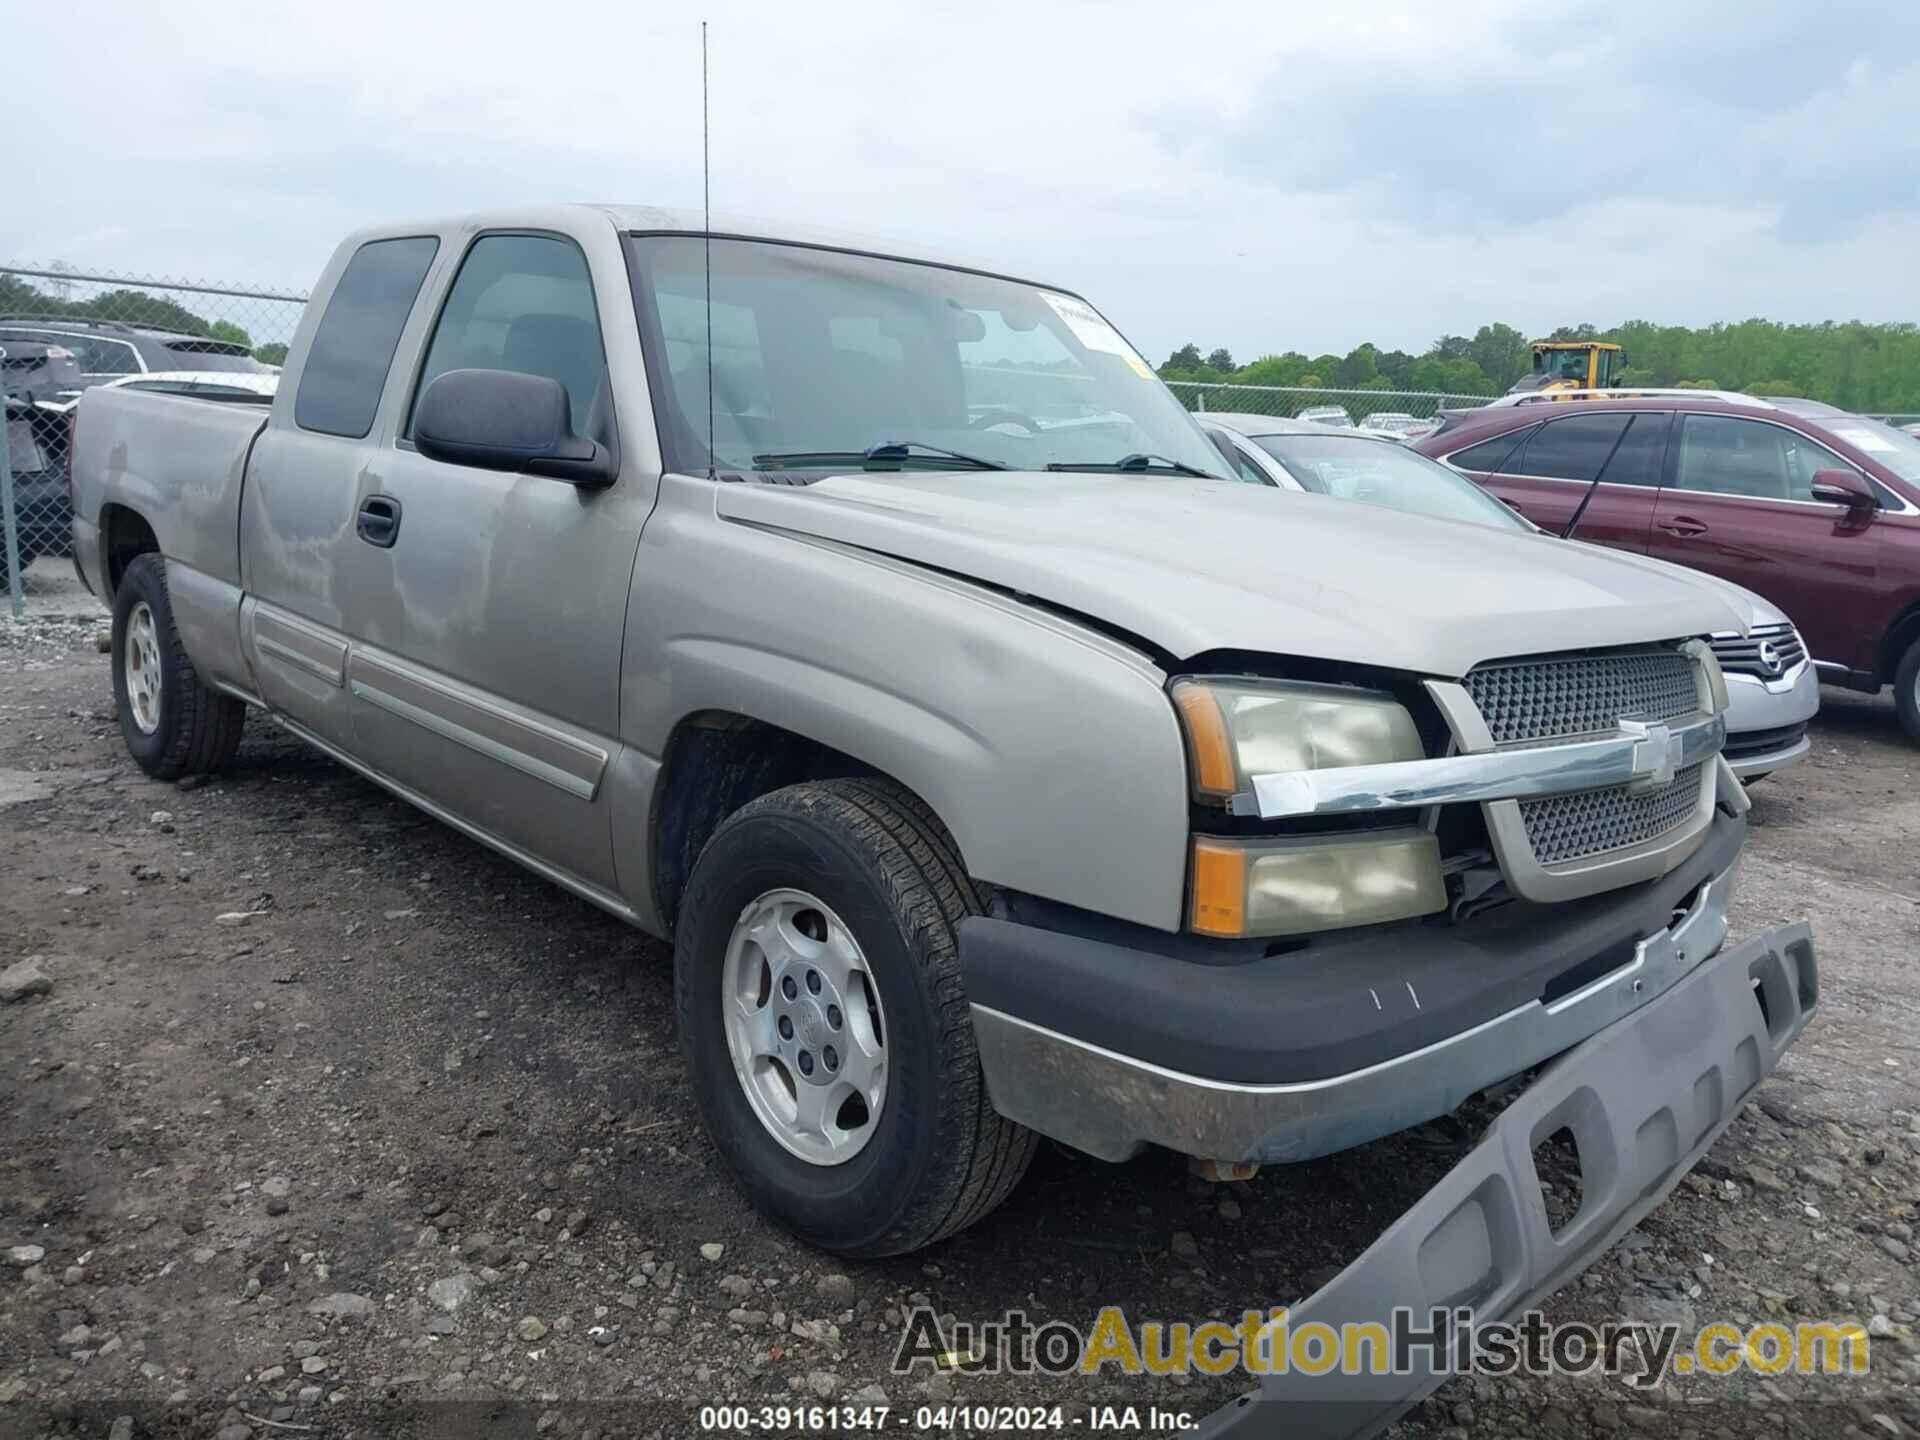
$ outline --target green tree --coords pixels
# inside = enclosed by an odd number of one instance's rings
[[[1920,324],[1851,321],[1787,324],[1755,317],[1690,328],[1634,317],[1607,329],[1587,321],[1561,325],[1549,333],[1557,339],[1609,341],[1623,346],[1620,380],[1627,385],[1709,387],[1821,399],[1855,412],[1920,412]],[[1504,391],[1527,366],[1527,336],[1513,327],[1493,321],[1466,335],[1444,334],[1417,356],[1360,343],[1345,355],[1272,351],[1237,371],[1207,362],[1232,359],[1220,350],[1205,357],[1195,344],[1174,352],[1163,372],[1168,377],[1281,387],[1385,388],[1490,395]],[[111,314],[106,296],[68,307],[17,278],[0,275],[0,308]],[[148,311],[133,317],[202,334],[209,328],[201,318],[176,307],[164,318]],[[145,304],[165,304],[139,292],[117,292]]]
[[[1371,343],[1363,343],[1355,348],[1339,362],[1335,372],[1335,385],[1345,388],[1359,388],[1367,386],[1378,378],[1377,351]]]
[[[1497,390],[1504,391],[1529,372],[1531,365],[1530,341],[1523,333],[1502,322],[1480,327],[1468,345],[1465,357],[1473,361]]]
[[[253,353],[255,358],[263,363],[277,366],[285,364],[288,347],[285,343],[274,342],[258,346]]]
[[[245,329],[229,321],[218,320],[211,323],[209,330],[210,338],[243,345],[252,350],[252,340]]]
[[[1235,364],[1228,349],[1221,347],[1213,350],[1206,356],[1205,363],[1208,367],[1223,373],[1231,373],[1238,368]]]

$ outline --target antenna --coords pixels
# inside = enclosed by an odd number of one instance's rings
[[[707,21],[701,21],[702,92],[703,223],[708,428],[709,480],[716,478],[711,270],[711,233],[707,37]]]

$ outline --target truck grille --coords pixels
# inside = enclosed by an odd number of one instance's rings
[[[1536,860],[1545,865],[1575,860],[1650,841],[1688,820],[1699,798],[1702,766],[1696,764],[1678,772],[1671,784],[1638,796],[1621,787],[1520,802],[1521,814]]]
[[[1754,676],[1766,680],[1776,679],[1797,666],[1806,658],[1806,649],[1798,632],[1789,622],[1755,627],[1749,636],[1713,636],[1709,642],[1724,673]],[[1776,662],[1770,665],[1762,658],[1770,653]]]
[[[1614,730],[1623,716],[1659,721],[1693,713],[1700,708],[1694,661],[1681,651],[1660,647],[1598,655],[1577,655],[1497,662],[1476,667],[1463,681],[1497,744],[1555,739]]]
[[[1463,683],[1497,744],[1540,743],[1615,731],[1623,718],[1662,722],[1692,715],[1702,709],[1695,660],[1680,650],[1658,645],[1608,653],[1540,657],[1484,664],[1468,674]],[[1650,842],[1686,823],[1701,798],[1704,766],[1697,764],[1680,771],[1668,785],[1637,794],[1626,785],[1517,803],[1534,862],[1543,866],[1563,864]]]

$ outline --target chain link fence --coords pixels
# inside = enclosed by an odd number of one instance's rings
[[[67,555],[71,546],[71,514],[67,467],[79,394],[97,385],[269,395],[307,299],[301,294],[110,271],[83,272],[55,265],[0,265],[0,387],[5,388],[6,444],[0,448],[0,593],[8,594],[14,616],[23,615],[29,567],[39,557]]]

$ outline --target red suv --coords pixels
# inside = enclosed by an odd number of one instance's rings
[[[1909,738],[1920,745],[1920,439],[1884,424],[1803,401],[1772,402],[1720,392],[1670,393],[1568,401],[1536,396],[1451,415],[1445,429],[1414,442],[1414,448],[1469,475],[1535,523],[1558,534],[1577,523],[1577,537],[1699,569],[1755,590],[1786,612],[1802,632],[1824,680],[1870,693],[1894,684],[1899,718]]]

